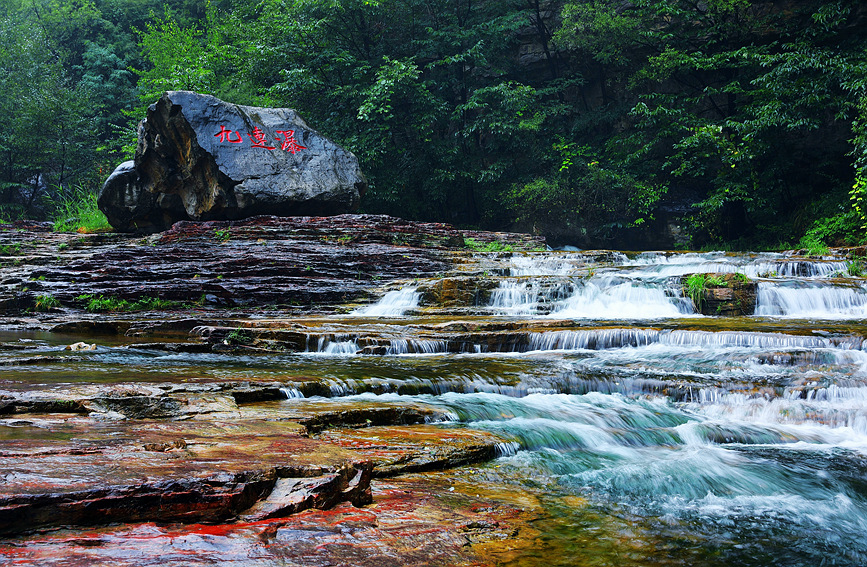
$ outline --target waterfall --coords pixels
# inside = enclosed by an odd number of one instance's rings
[[[600,330],[562,331],[531,333],[529,339],[529,350],[543,351],[548,350],[574,350],[578,349],[597,350],[633,346],[643,346],[659,341],[660,331],[645,329],[602,329]]]
[[[355,354],[359,348],[355,341],[349,341],[329,342],[331,341],[325,343],[323,348],[321,348],[319,352],[326,354]]]
[[[500,283],[499,287],[492,291],[490,301],[490,306],[498,313],[513,315],[531,315],[537,312],[539,292],[538,286],[532,282],[523,282],[508,280]]]
[[[753,255],[733,255],[720,252],[670,254],[654,252],[643,253],[624,263],[623,267],[631,269],[633,274],[654,274],[660,276],[680,276],[692,273],[711,273],[740,272],[752,278],[761,277],[775,277],[825,278],[846,274],[848,270],[846,262],[838,260],[793,259],[778,253],[765,253]]]
[[[398,290],[390,291],[377,302],[373,304],[357,309],[350,314],[354,316],[365,317],[400,317],[407,311],[418,307],[420,296],[415,287],[407,286]]]
[[[298,389],[293,387],[281,387],[279,390],[285,395],[287,399],[301,399],[305,398],[304,394]]]
[[[758,287],[756,315],[795,318],[844,319],[867,318],[867,292],[863,286],[836,286],[815,282],[811,283],[792,281],[790,282],[760,282]]]
[[[559,253],[536,254],[516,255],[510,259],[508,273],[512,276],[533,276],[556,275],[571,275],[584,266],[582,258],[576,255]]]
[[[766,262],[757,262],[746,266],[742,271],[750,277],[780,277],[825,278],[848,273],[847,263],[840,261],[785,260]]]
[[[658,344],[682,347],[706,347],[714,349],[729,348],[776,349],[861,349],[861,340],[857,337],[842,337],[833,339],[806,335],[792,335],[779,333],[720,331],[666,330],[619,328],[613,329],[568,330],[530,333],[528,350],[596,350],[646,346],[652,344]]]
[[[431,354],[447,352],[447,345],[446,341],[438,339],[408,339],[392,339],[387,350],[387,354],[408,354],[412,353],[419,354]]]
[[[570,297],[555,306],[551,313],[551,317],[560,318],[625,319],[647,319],[681,317],[694,314],[692,303],[687,299],[682,297],[679,287],[670,285],[664,281],[651,282],[627,281],[612,277],[602,277],[589,279]]]

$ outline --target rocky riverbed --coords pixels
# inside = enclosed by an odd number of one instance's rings
[[[55,233],[35,222],[0,229],[0,562],[18,565],[572,565],[724,565],[747,560],[809,565],[835,541],[842,542],[831,564],[867,556],[857,534],[834,510],[844,496],[857,522],[862,515],[864,346],[867,292],[858,268],[864,250],[839,251],[825,259],[786,254],[548,252],[543,239],[527,235],[456,230],[451,226],[364,215],[256,219],[226,222],[179,222],[166,232],[146,236]],[[749,517],[751,530],[725,529],[724,517]],[[788,509],[770,514],[760,504],[765,497],[789,502]],[[815,445],[832,451],[833,459],[810,452]],[[801,544],[780,546],[780,532]]]
[[[3,485],[0,495],[0,557],[17,565],[144,565],[152,563],[361,565],[400,564],[487,564],[489,555],[528,545],[518,532],[528,529],[526,498],[492,494],[442,472],[482,464],[515,450],[502,436],[435,424],[450,420],[441,410],[415,403],[314,402],[301,405],[285,403],[293,394],[284,381],[258,378],[180,376],[168,371],[148,376],[118,368],[93,369],[99,356],[133,353],[218,353],[224,351],[300,348],[315,334],[295,318],[350,311],[352,303],[369,302],[394,283],[454,272],[467,258],[467,244],[538,250],[543,240],[522,235],[459,231],[444,225],[407,222],[387,217],[348,215],[329,218],[259,218],[236,222],[178,223],[167,232],[145,237],[107,234],[59,234],[33,222],[0,230],[0,350],[5,371],[0,394],[0,448]],[[294,392],[327,393],[326,382],[302,378]]]

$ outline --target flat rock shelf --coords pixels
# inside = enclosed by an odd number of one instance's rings
[[[182,222],[150,236],[56,234],[33,222],[0,229],[0,564],[41,566],[350,565],[858,565],[866,563],[867,473],[867,283],[858,275],[863,250],[836,250],[823,259],[782,253],[552,251],[539,237],[465,230],[368,214],[330,217],[257,217],[240,221]]]

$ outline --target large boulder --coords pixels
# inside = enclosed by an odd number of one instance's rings
[[[226,103],[212,96],[185,91],[170,91],[148,108],[147,117],[139,126],[135,160],[122,163],[106,181],[98,199],[99,206],[115,229],[122,231],[154,232],[166,229],[178,220],[231,220],[264,214],[283,216],[325,216],[355,211],[367,185],[355,156],[310,128],[293,109],[281,108],[257,108]]]

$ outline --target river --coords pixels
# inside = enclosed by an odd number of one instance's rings
[[[279,381],[285,395],[284,408],[302,408],[307,404],[419,405],[436,409],[435,427],[490,432],[505,440],[493,462],[451,471],[452,480],[534,496],[543,511],[534,522],[537,544],[501,560],[500,565],[588,565],[799,566],[867,564],[867,325],[867,286],[864,279],[848,275],[846,262],[838,258],[808,259],[779,254],[686,253],[554,252],[478,254],[476,272],[496,282],[482,302],[457,309],[425,304],[421,281],[404,281],[375,302],[347,313],[304,320],[309,336],[303,351],[263,353],[174,353],[145,348],[126,349],[121,341],[102,340],[94,351],[70,353],[59,349],[79,338],[20,331],[4,333],[3,342],[22,341],[57,359],[27,368],[8,366],[4,389],[56,389],[71,384],[198,382],[251,379]],[[679,275],[714,272],[743,274],[758,282],[755,315],[740,317],[701,316],[681,288]],[[376,343],[380,355],[362,355],[364,347]]]

